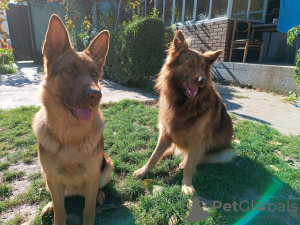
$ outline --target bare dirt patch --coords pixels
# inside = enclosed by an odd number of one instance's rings
[[[25,175],[21,178],[17,180],[15,180],[10,183],[13,188],[12,196],[10,197],[13,197],[21,193],[22,193],[26,192],[31,183],[30,179],[28,177],[29,175],[34,174],[40,171],[40,169],[39,165],[35,164],[31,164],[29,165],[21,163],[22,164],[19,164],[11,165],[8,170],[11,171],[20,171],[24,172]]]
[[[26,176],[28,176],[32,174],[36,173],[40,171],[40,167],[37,163],[37,158],[35,159],[34,160],[35,163],[29,164],[25,164],[23,163],[11,165],[9,168],[9,170],[14,171],[22,171],[24,172]]]
[[[281,159],[289,164],[289,166],[295,169],[300,169],[300,163],[297,159],[283,155],[279,150],[275,150],[274,153],[281,158]]]
[[[21,216],[23,217],[23,221],[27,221],[32,219],[38,214],[38,210],[39,206],[35,205],[36,204],[32,205],[25,203],[27,204],[24,204],[18,205],[12,208],[10,208],[6,210],[0,214],[0,220],[1,224],[3,224],[14,218],[16,215]]]
[[[24,177],[19,180],[16,180],[10,183],[12,188],[13,188],[12,194],[11,198],[12,198],[18,195],[19,194],[26,192],[26,191],[29,187],[31,182],[29,181],[31,180],[27,180],[29,179]]]
[[[158,100],[156,99],[154,100],[148,100],[143,102],[144,105],[147,106],[151,107],[155,109],[159,108],[158,107]]]

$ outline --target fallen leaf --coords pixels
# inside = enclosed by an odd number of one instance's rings
[[[279,168],[273,165],[269,165],[270,168],[276,172],[279,171]]]
[[[274,141],[270,141],[267,143],[276,145],[278,146],[281,146],[283,144],[280,142]]]
[[[239,141],[241,140],[236,139],[233,141],[238,144],[242,143]]]
[[[163,188],[163,186],[162,186],[157,182],[150,179],[146,179],[144,183],[145,183],[145,185],[150,193],[153,194],[160,194],[162,192]]]

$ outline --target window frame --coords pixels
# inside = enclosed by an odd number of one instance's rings
[[[233,0],[228,0],[227,11],[226,16],[219,17],[211,19],[211,15],[213,3],[213,1],[217,1],[215,0],[210,0],[209,13],[207,19],[203,20],[196,20],[196,12],[198,0],[194,0],[193,9],[193,15],[192,22],[190,21],[184,21],[185,13],[186,0],[183,0],[182,3],[181,22],[179,22],[175,23],[175,1],[177,0],[173,0],[172,3],[172,22],[170,23],[177,25],[185,25],[203,23],[210,21],[215,21],[227,19],[231,19],[235,18],[234,15],[242,15],[246,14],[246,18],[239,18],[242,20],[249,20],[250,15],[256,13],[262,13],[262,17],[261,20],[251,20],[252,22],[265,23],[268,0],[264,0],[263,6],[263,10],[250,11],[251,5],[251,0],[248,0],[248,5],[247,12],[245,13],[238,13],[232,14]],[[162,18],[164,21],[165,13],[165,0],[161,0],[163,1],[163,7]],[[154,4],[155,10],[157,5],[157,0],[154,0]],[[145,13],[146,11],[146,3],[145,5]],[[147,0],[144,0],[145,4]]]
[[[251,5],[251,0],[248,0],[248,3],[247,12],[243,13],[234,13],[236,14],[231,13],[231,16],[228,18],[235,18],[234,15],[246,15],[246,18],[239,18],[242,20],[249,20],[250,14],[262,13],[262,16],[260,20],[254,19],[251,20],[252,22],[265,23],[266,15],[267,10],[268,0],[264,0],[263,6],[262,10],[250,11]],[[232,5],[233,4],[233,0],[229,0],[232,1]],[[231,9],[232,11],[232,6]]]

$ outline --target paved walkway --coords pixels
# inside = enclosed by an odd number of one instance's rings
[[[272,95],[268,93],[228,86],[216,85],[217,88],[227,106],[228,111],[240,117],[265,123],[275,128],[284,134],[300,135],[300,109],[288,103],[283,103],[282,100],[285,97],[278,95]],[[38,73],[41,67],[32,65],[32,63],[18,63],[18,73],[14,75],[0,75],[0,109],[7,109],[17,107],[24,105],[34,105],[39,106],[40,102],[38,98],[39,90],[39,84],[43,76]],[[156,99],[157,97],[150,94],[142,92],[140,89],[125,87],[110,81],[104,80],[103,82],[103,97],[102,102],[116,102],[125,99],[135,99],[141,101]]]

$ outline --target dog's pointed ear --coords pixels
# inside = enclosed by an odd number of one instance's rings
[[[178,30],[175,35],[175,36],[171,45],[171,48],[173,52],[178,52],[184,49],[187,49],[189,47],[189,43],[187,42],[183,33],[181,30]]]
[[[50,19],[49,22],[48,28],[46,34],[44,43],[43,48],[43,54],[46,56],[47,60],[51,60],[61,55],[66,51],[73,48],[71,44],[69,36],[67,31],[61,19],[57,15],[53,14]]]
[[[205,56],[207,64],[210,66],[214,64],[213,63],[217,60],[219,56],[223,51],[224,50],[218,50],[216,51],[208,51],[203,54],[203,56]]]
[[[85,51],[87,53],[91,55],[94,60],[95,60],[99,67],[100,68],[104,66],[106,57],[109,47],[109,39],[110,35],[108,30],[104,30],[97,35]]]

